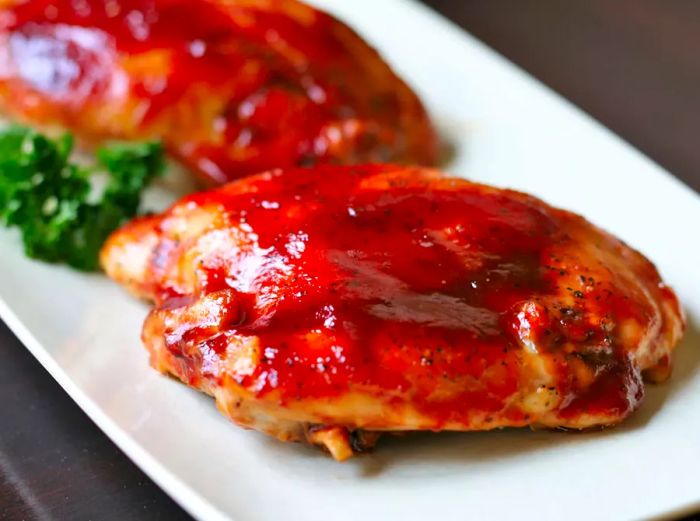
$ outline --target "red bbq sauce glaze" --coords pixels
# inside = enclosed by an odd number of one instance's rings
[[[436,139],[425,112],[416,96],[357,35],[333,17],[292,0],[254,1],[158,0],[31,0],[0,12],[0,100],[6,111],[29,121],[67,126],[84,139],[161,137],[172,153],[209,180],[218,183],[273,167],[312,164],[318,162],[396,161],[429,164],[436,160]]]
[[[524,339],[534,340],[537,352],[552,359],[564,415],[608,412],[624,416],[642,399],[640,372],[629,355],[637,347],[620,338],[615,325],[634,320],[644,329],[659,317],[656,308],[643,292],[662,287],[656,270],[643,257],[575,215],[554,208],[523,194],[441,177],[432,171],[387,166],[329,167],[266,174],[183,199],[175,208],[210,208],[222,213],[224,222],[203,233],[196,241],[167,247],[173,264],[191,247],[204,252],[191,260],[197,281],[195,293],[184,292],[173,277],[157,278],[153,291],[158,308],[177,307],[208,294],[227,312],[226,317],[183,330],[167,346],[188,365],[183,371],[195,386],[199,378],[222,378],[219,371],[202,370],[204,358],[225,357],[231,336],[258,337],[261,362],[251,370],[233,374],[237,382],[261,396],[275,392],[281,402],[337,397],[354,388],[414,404],[433,420],[436,429],[450,422],[467,422],[474,411],[503,412],[514,422],[529,423],[528,414],[505,403],[522,386]],[[635,257],[642,287],[577,251],[584,240],[596,244],[597,248],[626,251]],[[168,213],[160,229],[167,236]]]

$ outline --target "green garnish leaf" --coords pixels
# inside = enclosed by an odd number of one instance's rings
[[[98,256],[100,248],[110,233],[138,214],[143,190],[153,179],[164,171],[163,149],[159,143],[116,143],[107,145],[97,151],[97,164],[86,166],[71,162],[70,157],[73,147],[72,135],[67,134],[57,139],[51,139],[30,128],[15,126],[0,130],[0,220],[7,226],[20,228],[25,252],[29,257],[55,263],[64,263],[83,271],[93,271],[99,268]],[[106,187],[98,197],[92,197],[94,179],[102,173],[107,175]]]

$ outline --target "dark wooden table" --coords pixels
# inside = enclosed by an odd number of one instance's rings
[[[578,0],[424,0],[429,4],[583,108],[695,189],[700,191],[700,1],[694,0]],[[187,515],[130,462],[80,410],[0,322],[0,519],[111,519],[188,519]]]

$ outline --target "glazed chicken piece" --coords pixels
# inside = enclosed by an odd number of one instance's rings
[[[658,382],[669,376],[672,352],[684,329],[683,317],[674,293],[662,282],[654,266],[639,253],[577,215],[551,207],[532,196],[446,177],[434,170],[393,166],[327,167],[305,170],[276,170],[183,199],[161,215],[139,219],[114,234],[102,250],[105,272],[136,294],[155,303],[142,332],[154,367],[214,396],[220,410],[238,424],[287,440],[305,440],[325,447],[340,461],[371,446],[382,431],[448,430],[463,431],[525,426],[578,429],[617,424],[638,406],[644,395],[643,377]]]
[[[0,109],[12,118],[38,125],[66,127],[88,143],[110,138],[130,139],[161,138],[171,154],[213,184],[275,167],[306,166],[317,163],[397,162],[429,165],[436,161],[437,143],[431,124],[418,98],[356,33],[333,17],[294,0],[26,0],[3,0],[0,6]]]

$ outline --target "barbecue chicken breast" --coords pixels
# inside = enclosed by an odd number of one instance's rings
[[[113,235],[102,250],[102,262],[107,274],[154,305],[144,325],[143,336],[153,367],[215,397],[219,409],[236,423],[285,440],[306,440],[326,447],[339,461],[370,445],[381,431],[446,430],[463,431],[525,426],[578,429],[615,424],[633,412],[644,396],[644,378],[657,382],[668,377],[673,349],[685,328],[677,299],[645,257],[581,217],[524,194],[446,177],[434,170],[393,166],[323,167],[314,169],[276,170],[184,198],[161,215],[136,220]]]
[[[67,127],[87,143],[108,139],[160,138],[174,156],[210,182],[219,183],[269,168],[320,163],[352,163],[372,161],[430,164],[436,160],[438,142],[419,99],[357,34],[333,17],[295,0],[26,0],[1,0],[0,5],[0,109],[9,116],[35,125]]]

